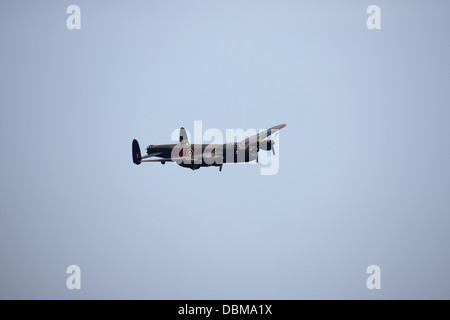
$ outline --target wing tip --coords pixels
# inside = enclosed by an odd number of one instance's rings
[[[280,130],[281,129],[287,126],[285,125],[287,124],[282,124],[278,125],[272,128]]]

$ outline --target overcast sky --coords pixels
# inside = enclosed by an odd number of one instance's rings
[[[198,1],[0,1],[0,289],[0,298],[81,299],[378,299],[450,298],[450,165],[450,26],[448,1]],[[261,176],[259,164],[225,165],[221,173],[214,167],[194,171],[169,163],[132,164],[131,141],[136,137],[144,150],[147,145],[171,143],[171,132],[182,126],[193,132],[195,121],[202,121],[203,129],[263,129],[286,122],[279,136],[279,173]],[[368,30],[366,8],[373,3],[381,8],[381,30]],[[74,264],[81,268],[81,290],[66,289],[67,267]],[[381,290],[369,290],[366,286],[368,265],[381,267]],[[68,5],[81,7],[81,30],[69,30],[66,25]]]

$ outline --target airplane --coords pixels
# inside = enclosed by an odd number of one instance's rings
[[[249,162],[254,160],[259,161],[258,153],[260,150],[271,151],[275,157],[274,140],[263,140],[286,126],[286,124],[281,124],[265,130],[251,137],[245,139],[239,142],[220,144],[190,144],[187,137],[186,131],[182,126],[180,129],[179,144],[149,145],[146,150],[148,155],[142,156],[139,144],[135,138],[132,142],[132,155],[133,163],[138,165],[144,162],[159,162],[164,165],[167,162],[175,162],[179,165],[194,170],[204,167],[214,166],[219,167],[219,172],[221,172],[224,163],[230,163]],[[151,157],[161,157],[158,159],[146,160]]]

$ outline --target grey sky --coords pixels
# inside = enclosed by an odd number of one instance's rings
[[[0,137],[2,157],[0,171],[0,299],[29,298],[263,299],[346,298],[367,299],[450,298],[450,217],[450,103],[449,1],[17,1],[0,1]],[[280,134],[280,169],[277,175],[261,176],[257,165],[225,165],[222,174],[215,167],[193,171],[174,165],[146,164],[135,166],[131,159],[131,139],[137,138],[143,146],[170,142],[170,133],[181,125],[192,131],[195,119],[203,121],[203,129],[251,128],[260,129],[287,122]],[[67,290],[65,269],[72,264],[81,266],[82,290]],[[366,29],[366,8],[373,3],[381,6],[381,30]],[[380,265],[382,290],[366,289],[366,267],[373,264]],[[81,7],[81,30],[66,29],[66,8],[73,3]]]

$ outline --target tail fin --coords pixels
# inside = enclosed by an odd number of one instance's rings
[[[132,143],[132,150],[133,162],[137,165],[139,165],[141,162],[141,153],[138,141],[135,138]]]
[[[180,134],[179,141],[182,142],[188,142],[188,137],[185,129],[183,128],[185,127],[181,127],[180,130]]]

